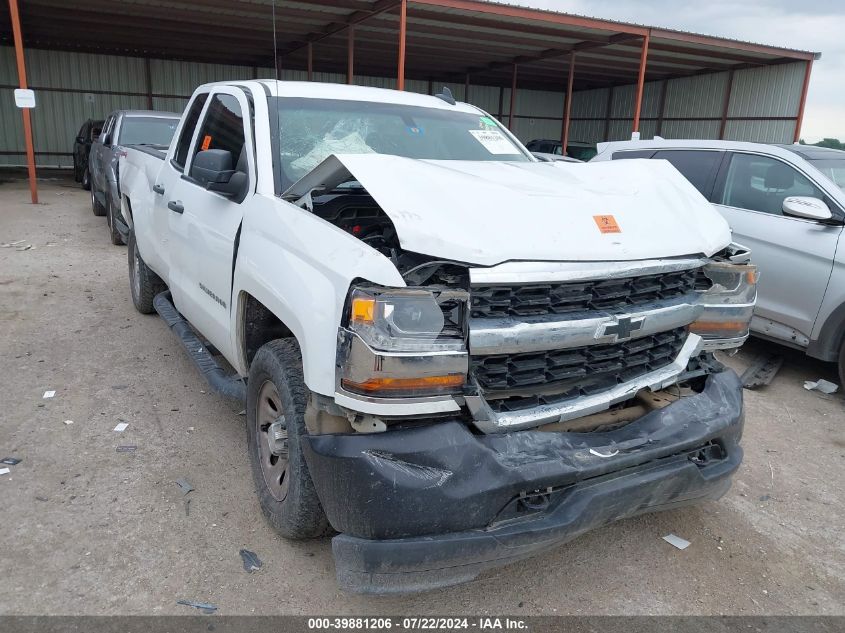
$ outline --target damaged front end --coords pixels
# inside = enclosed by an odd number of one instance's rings
[[[717,254],[628,261],[513,261],[487,266],[439,258],[405,248],[391,216],[357,183],[341,185],[342,176],[319,177],[311,180],[329,185],[297,192],[299,204],[378,250],[391,261],[408,285],[390,289],[361,280],[350,287],[338,333],[335,398],[312,395],[306,420],[305,454],[312,477],[331,525],[341,533],[333,542],[339,582],[346,590],[377,593],[415,591],[467,581],[485,569],[522,558],[617,519],[722,496],[742,458],[743,395],[737,377],[714,358],[713,351],[738,347],[745,341],[756,296],[756,270],[743,247],[732,245]]]
[[[756,296],[756,267],[735,260],[743,255],[737,247],[716,257],[620,263],[549,263],[538,269],[537,263],[511,263],[485,269],[458,266],[452,262],[432,262],[428,284],[392,290],[363,284],[352,287],[338,338],[336,403],[346,408],[379,418],[378,431],[405,422],[404,417],[460,412],[481,433],[502,433],[579,420],[596,413],[625,407],[639,395],[658,392],[676,384],[700,390],[703,377],[722,368],[712,357],[713,350],[736,348],[745,341]]]

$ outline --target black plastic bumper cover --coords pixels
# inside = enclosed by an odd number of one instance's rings
[[[527,431],[496,435],[475,435],[462,423],[454,421],[380,434],[307,436],[304,446],[309,469],[329,521],[341,533],[332,541],[339,585],[349,592],[392,593],[426,590],[472,580],[483,570],[512,562],[565,542],[588,530],[623,518],[722,496],[730,486],[730,477],[743,459],[739,444],[743,423],[742,390],[738,377],[730,370],[709,375],[704,391],[652,412],[617,430],[599,433],[555,433]]]

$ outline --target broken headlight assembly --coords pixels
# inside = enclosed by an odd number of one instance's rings
[[[689,325],[689,331],[702,337],[711,348],[732,347],[738,346],[748,337],[751,318],[756,301],[756,290],[758,275],[756,266],[746,263],[740,264],[718,261],[713,261],[702,268],[703,279],[710,286],[701,292],[699,303],[704,308],[697,320]]]
[[[465,321],[468,292],[448,289],[408,288],[398,289],[355,287],[350,291],[344,325],[340,330],[338,358],[338,372],[342,388],[353,393],[378,397],[433,396],[460,392],[466,380],[468,364],[466,346]]]

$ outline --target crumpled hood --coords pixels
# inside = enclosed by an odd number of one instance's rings
[[[331,188],[353,176],[391,218],[403,249],[444,259],[488,266],[511,260],[574,261],[621,261],[704,254],[709,256],[730,244],[730,227],[697,190],[665,160],[624,160],[581,164],[420,160],[380,154],[332,155],[284,193],[286,198],[303,196],[318,186]]]

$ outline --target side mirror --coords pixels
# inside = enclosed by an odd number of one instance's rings
[[[214,183],[225,183],[229,181],[234,172],[231,152],[224,150],[214,149],[212,150],[204,150],[197,153],[193,161],[190,174],[193,179],[203,184]]]
[[[76,140],[76,142],[81,144],[84,143],[84,137],[82,136],[77,136],[75,140]]]
[[[826,203],[822,200],[814,197],[796,196],[789,196],[784,199],[782,209],[784,214],[796,217],[814,220],[824,221],[832,219],[832,214]]]
[[[206,189],[237,200],[242,200],[248,185],[248,177],[246,173],[234,170],[232,164],[232,153],[226,150],[215,149],[201,151],[196,154],[192,164],[190,174],[192,178],[201,184],[205,185]]]

